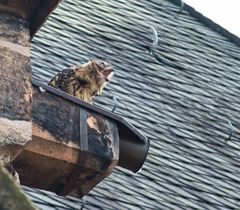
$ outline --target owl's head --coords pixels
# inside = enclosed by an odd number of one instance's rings
[[[109,82],[112,77],[114,73],[114,71],[111,65],[111,64],[108,63],[104,61],[95,59],[93,60],[88,61],[91,63],[92,69],[92,70],[96,72],[96,76],[101,79],[103,79],[105,82]]]
[[[96,80],[96,84],[98,87],[99,91],[97,91],[97,94],[100,94],[105,85],[109,82],[112,77],[114,73],[114,69],[112,68],[111,64],[108,63],[104,61],[95,59],[93,60],[91,60],[87,63],[91,66],[91,70],[94,75]]]

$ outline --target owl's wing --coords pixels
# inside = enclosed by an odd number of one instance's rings
[[[75,72],[74,68],[69,68],[65,69],[59,72],[57,75],[53,77],[49,83],[49,85],[53,86],[54,87],[58,88],[62,90],[66,90],[67,87],[70,82],[76,79],[75,76]]]
[[[88,81],[81,78],[76,74],[76,68],[72,67],[74,68],[68,68],[63,70],[56,75],[48,84],[63,91],[80,99],[85,99],[85,97],[83,93],[85,89],[85,85],[89,83]]]

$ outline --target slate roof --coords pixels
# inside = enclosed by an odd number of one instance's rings
[[[240,91],[240,48],[238,44],[239,39],[213,24],[206,19],[197,17],[191,9],[180,11],[180,7],[171,0],[93,0],[87,1],[65,0],[58,7],[41,30],[32,41],[32,64],[34,78],[43,81],[48,81],[57,72],[65,67],[82,63],[93,57],[102,58],[112,63],[116,70],[116,74],[101,96],[95,98],[95,104],[111,110],[114,105],[113,94],[118,101],[115,113],[119,114],[127,119],[150,139],[151,145],[148,157],[141,172],[135,175],[123,169],[119,168],[101,183],[83,199],[61,198],[52,193],[28,188],[24,188],[38,206],[42,209],[163,209],[240,209],[240,137],[239,131]],[[149,54],[149,49],[153,37],[150,26],[154,27],[158,33],[159,41],[155,57]]]

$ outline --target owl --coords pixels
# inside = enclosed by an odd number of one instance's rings
[[[95,59],[76,67],[71,67],[63,70],[53,77],[49,83],[49,85],[59,89],[79,99],[83,100],[87,102],[92,103],[92,97],[95,95],[99,95],[102,91],[105,86],[111,79],[114,73],[112,66],[108,63],[104,61]]]

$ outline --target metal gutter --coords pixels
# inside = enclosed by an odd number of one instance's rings
[[[78,99],[60,90],[53,87],[40,82],[35,80],[33,80],[32,83],[35,87],[36,86],[40,87],[47,91],[52,93],[63,98],[67,100],[75,103],[87,109],[103,115],[113,120],[132,131],[132,132],[138,136],[141,141],[145,143],[148,141],[146,137],[138,130],[132,125],[129,123],[123,118],[119,116],[95,105],[93,105],[84,101]]]
[[[122,117],[99,107],[78,99],[62,91],[51,86],[47,85],[33,79],[32,84],[37,87],[40,87],[48,92],[49,92],[64,99],[74,103],[91,112],[96,112],[94,113],[100,114],[107,118],[113,120],[117,124],[120,142],[120,146],[119,157],[118,165],[122,167],[130,170],[134,172],[138,172],[141,168],[146,159],[150,144],[149,140],[138,130],[134,126],[129,123]]]

